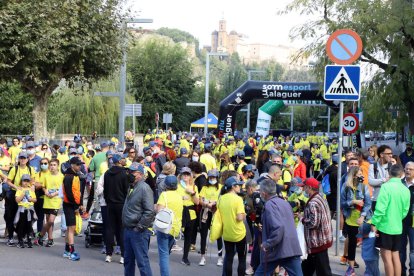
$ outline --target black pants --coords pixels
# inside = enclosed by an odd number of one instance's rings
[[[88,213],[89,213],[93,203],[94,199],[95,187],[94,189],[95,184],[94,186],[95,181],[93,181],[95,180],[91,181],[91,185],[89,194],[87,202],[86,211]],[[82,201],[83,203],[83,198]]]
[[[115,235],[117,243],[120,247],[121,251],[121,256],[123,256],[124,252],[123,236],[122,225],[122,214],[123,204],[107,204],[107,208],[106,239],[105,243],[106,245],[106,255],[112,255],[113,251],[114,239]]]
[[[197,206],[195,211],[196,213],[196,219],[192,230],[191,243],[193,245],[197,244],[196,243],[197,237],[197,233],[200,232],[201,234],[201,228],[200,221],[201,223],[200,213],[202,212],[198,211],[197,210]]]
[[[223,270],[223,275],[228,276],[232,276],[232,269],[234,257],[237,251],[239,263],[238,264],[237,275],[239,276],[243,276],[245,275],[246,265],[246,255],[247,251],[246,242],[246,237],[243,238],[243,239],[238,242],[234,242],[224,241],[225,249],[225,254]]]
[[[313,276],[313,275],[315,271],[317,276],[331,276],[332,274],[331,269],[329,263],[328,250],[326,250],[321,252],[313,254],[309,254],[307,258],[307,259],[302,262],[302,267],[303,275],[306,276]]]
[[[200,232],[201,240],[201,254],[205,255],[206,244],[208,231],[211,225],[212,216],[212,212],[209,211],[208,213],[208,217],[205,223],[201,222],[201,228]],[[220,238],[217,240],[218,254],[221,258],[222,254],[222,250],[223,246],[222,238]]]
[[[34,207],[37,218],[38,218],[37,223],[37,232],[39,232],[42,230],[44,222],[44,218],[45,218],[43,206],[44,202],[44,199],[39,197],[35,203],[34,202]]]
[[[6,223],[6,227],[8,232],[8,238],[12,240],[13,236],[15,230],[14,223],[14,219],[17,212],[18,206],[16,202],[15,197],[16,192],[14,191],[9,191],[8,194],[5,199],[5,209],[4,218]]]
[[[375,211],[376,205],[376,201],[372,201],[372,203],[371,208],[373,214]]]
[[[183,256],[183,260],[187,260],[191,244],[191,239],[192,241],[194,226],[195,228],[196,219],[193,220],[189,221],[188,221],[184,229],[184,243]]]
[[[17,233],[19,242],[22,242],[25,236],[26,237],[27,235],[27,239],[30,240],[30,236],[33,231],[32,226],[32,221],[28,221],[27,216],[28,218],[28,212],[31,212],[31,216],[33,219],[33,211],[29,210],[26,210],[22,213],[20,213],[19,221],[18,222],[16,228]]]
[[[355,259],[357,244],[357,240],[356,236],[358,233],[358,227],[356,226],[350,226],[345,223],[345,227],[347,228],[348,246],[348,260],[352,261],[356,260]]]

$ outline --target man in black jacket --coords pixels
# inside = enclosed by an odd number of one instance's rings
[[[405,166],[405,176],[403,182],[408,188],[410,192],[410,208],[407,215],[403,220],[403,231],[401,237],[400,259],[401,263],[402,271],[401,275],[406,275],[406,271],[407,245],[409,242],[409,275],[414,275],[414,229],[412,226],[413,222],[413,218],[414,190],[414,162],[407,162]]]
[[[129,185],[128,177],[126,169],[122,166],[125,164],[125,158],[119,154],[114,154],[112,158],[113,165],[104,175],[104,189],[103,193],[105,201],[107,205],[107,225],[105,241],[106,247],[106,262],[111,262],[113,253],[114,235],[121,250],[121,256],[120,263],[124,263],[123,257],[124,250],[122,230],[122,212],[125,200],[128,193]]]
[[[180,151],[180,157],[173,161],[176,166],[176,175],[178,175],[183,167],[188,167],[189,163],[190,163],[189,154],[186,148],[181,148]]]

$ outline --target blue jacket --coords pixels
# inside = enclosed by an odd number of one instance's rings
[[[341,199],[340,197],[341,204],[341,208],[346,219],[351,215],[351,211],[356,207],[352,204],[352,200],[356,199],[358,200],[362,199],[364,201],[364,205],[361,212],[361,216],[364,216],[366,220],[370,219],[372,215],[371,208],[371,203],[372,203],[369,191],[367,186],[361,183],[359,183],[357,187],[356,194],[354,198],[354,190],[348,187],[344,184],[341,190]]]
[[[411,153],[411,155],[409,155],[408,156],[407,151],[403,151],[405,152],[401,153],[399,157],[400,157],[401,162],[404,167],[405,167],[406,163],[411,162],[409,161],[414,162],[414,153]]]
[[[302,254],[296,230],[292,209],[288,202],[276,196],[272,196],[265,204],[262,216],[262,223],[263,227],[262,234],[262,242],[266,251],[265,253],[262,249],[260,259],[262,263],[274,261],[290,257],[301,256]]]
[[[379,250],[375,248],[375,238],[370,238],[366,237],[368,238],[363,238],[362,244],[361,255],[363,260],[366,261],[374,261],[379,260]]]

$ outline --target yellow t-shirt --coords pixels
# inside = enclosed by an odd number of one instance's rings
[[[59,162],[60,165],[68,161],[69,160],[69,156],[67,154],[63,154],[59,153],[57,155],[57,160],[58,158]]]
[[[192,206],[194,205],[191,195],[188,194],[179,182],[178,185],[176,192],[181,196],[181,197],[183,201],[183,206]],[[191,210],[191,208],[189,211],[191,220],[197,219],[196,218],[196,214],[195,210]],[[196,197],[199,197],[197,185],[194,185],[194,190],[196,193]]]
[[[210,201],[214,201],[217,202],[219,197],[222,186],[221,184],[218,184],[218,188],[217,189],[215,185],[208,185],[203,187],[199,195],[200,197]]]
[[[313,161],[314,167],[314,169],[312,170],[316,171],[320,171],[321,167],[321,159],[317,158]]]
[[[31,188],[24,188],[20,190],[17,190],[15,196],[16,198],[21,196],[25,194],[27,190],[28,192],[29,190],[29,194],[31,198],[36,198],[36,195],[34,191],[33,192]],[[25,208],[29,208],[34,205],[34,202],[28,202],[26,198],[22,198],[24,199],[18,203],[18,206],[22,206]]]
[[[215,169],[217,168],[216,159],[212,156],[209,154],[202,154],[200,157],[200,162],[204,164],[207,172],[213,169]]]
[[[228,170],[232,170],[234,171],[235,169],[233,164],[231,163],[227,164],[229,165],[224,165],[222,166],[220,171],[223,172]]]
[[[108,164],[108,163],[106,160],[104,163],[103,161],[100,165],[99,169],[100,175],[102,175],[109,169]]]
[[[63,183],[64,175],[59,172],[58,174],[54,175],[50,173],[46,175],[43,179],[42,186],[51,193],[54,192],[58,191],[61,187]],[[50,198],[46,196],[44,196],[44,201],[43,208],[48,209],[60,209],[62,203],[62,199],[61,199],[58,194],[56,197]]]
[[[10,166],[11,160],[8,156],[4,155],[1,157],[0,158],[0,168],[6,166]],[[7,173],[7,171],[2,171],[5,173]]]
[[[237,171],[237,173],[241,175],[243,172],[244,165],[245,166],[248,164],[244,161],[242,161],[239,165]]]
[[[17,146],[13,146],[8,149],[8,151],[10,155],[11,163],[9,163],[13,166],[17,163],[17,159],[18,155],[21,151],[21,145]]]
[[[238,213],[239,214],[245,214],[245,210],[242,198],[234,193],[230,192],[222,196],[221,197],[218,203],[218,209],[222,218],[223,224],[223,240],[233,242],[238,242],[243,239],[246,235],[246,229],[243,221],[237,221],[236,217]]]
[[[14,181],[13,184],[17,186],[20,186],[21,182],[21,178],[24,174],[28,174],[30,175],[32,179],[37,180],[37,174],[34,168],[31,168],[29,172],[29,169],[26,165],[26,168],[22,169],[22,168],[18,166],[17,173],[16,172],[16,167],[13,167],[10,171],[8,175],[8,179],[13,180],[14,177]]]
[[[173,211],[174,215],[172,227],[169,234],[173,236],[173,237],[177,237],[179,235],[181,227],[182,221],[183,203],[182,196],[176,191],[165,191],[163,192],[162,192],[158,200],[157,204],[168,208],[169,209]]]

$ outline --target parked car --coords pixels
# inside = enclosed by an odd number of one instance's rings
[[[384,140],[395,140],[396,138],[396,133],[394,132],[385,132],[384,135]]]

